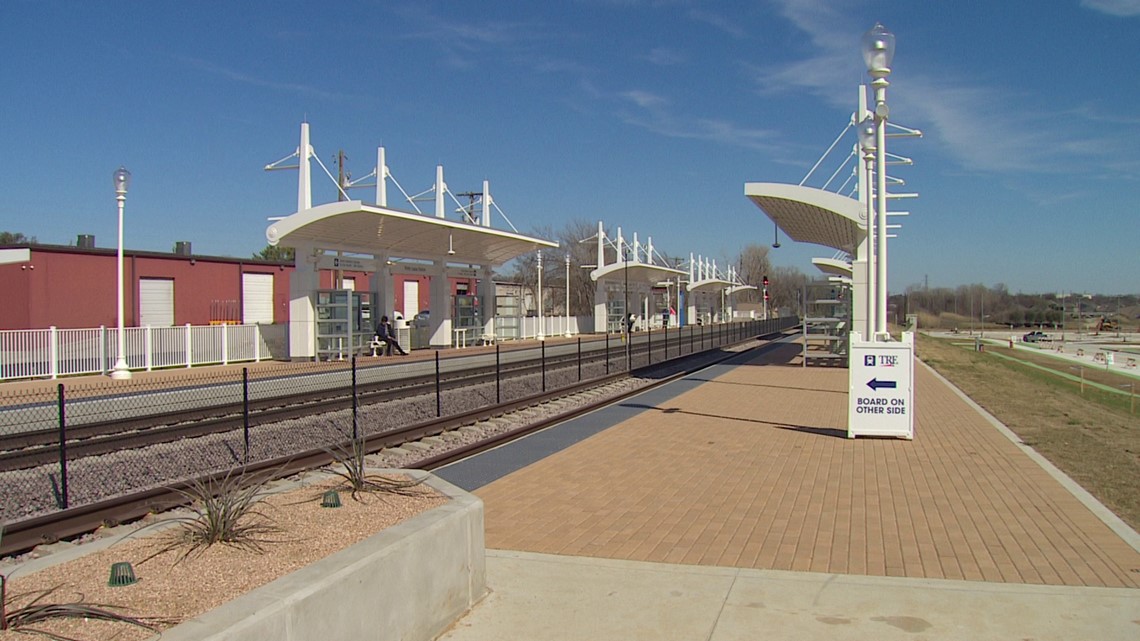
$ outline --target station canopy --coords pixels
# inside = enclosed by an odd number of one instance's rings
[[[371,205],[356,200],[328,203],[298,212],[274,222],[266,229],[268,244],[289,247],[311,244],[321,249],[406,258],[433,260],[441,259],[458,263],[500,265],[520,256],[539,249],[559,247],[559,243],[472,224]]]
[[[812,262],[820,271],[827,275],[851,278],[853,273],[852,266],[846,261],[832,258],[814,257]]]
[[[591,278],[595,281],[606,280],[615,281],[624,279],[628,274],[628,279],[632,282],[654,285],[678,276],[688,276],[688,272],[660,265],[636,261],[622,261],[609,264],[591,271]],[[622,273],[623,269],[627,270],[627,274]]]
[[[794,241],[817,244],[854,254],[859,244],[867,236],[863,207],[858,200],[816,188],[777,183],[745,183],[745,195]]]

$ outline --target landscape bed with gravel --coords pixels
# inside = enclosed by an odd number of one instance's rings
[[[118,527],[90,538],[114,540],[109,546],[26,575],[19,564],[0,566],[0,574],[8,575],[8,611],[27,604],[35,595],[50,591],[44,602],[63,603],[76,602],[114,606],[114,610],[150,622],[159,631],[184,620],[195,617],[254,589],[356,543],[384,529],[447,502],[447,498],[424,484],[400,494],[364,493],[358,501],[347,497],[338,509],[321,508],[321,493],[341,483],[340,479],[321,474],[310,474],[311,484],[299,479],[278,482],[258,504],[263,520],[279,530],[262,538],[263,553],[218,543],[180,560],[181,548],[161,552],[171,530],[136,525]],[[154,632],[134,625],[67,617],[33,626],[61,638],[135,641],[152,638]],[[139,581],[131,585],[112,587],[107,584],[112,563],[130,561]],[[0,641],[30,638],[18,630],[0,631]],[[181,510],[161,518],[187,514]]]

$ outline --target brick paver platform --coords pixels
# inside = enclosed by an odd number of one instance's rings
[[[724,372],[700,387],[476,491],[485,500],[486,542],[491,548],[648,561],[837,573],[1065,585],[1140,587],[1140,555],[986,420],[921,365],[916,367],[916,439],[845,439],[847,370],[782,365],[798,347],[790,346]]]

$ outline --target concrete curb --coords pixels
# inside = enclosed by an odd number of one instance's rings
[[[450,502],[387,529],[359,543],[257,589],[204,614],[169,629],[152,639],[166,641],[235,641],[247,639],[272,639],[282,641],[324,641],[330,639],[390,638],[417,641],[431,641],[468,611],[486,592],[486,576],[482,500],[430,474],[425,483],[451,498]]]

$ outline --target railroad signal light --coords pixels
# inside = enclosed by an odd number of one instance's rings
[[[767,275],[763,275],[762,283],[765,288],[768,286],[769,282]]]

